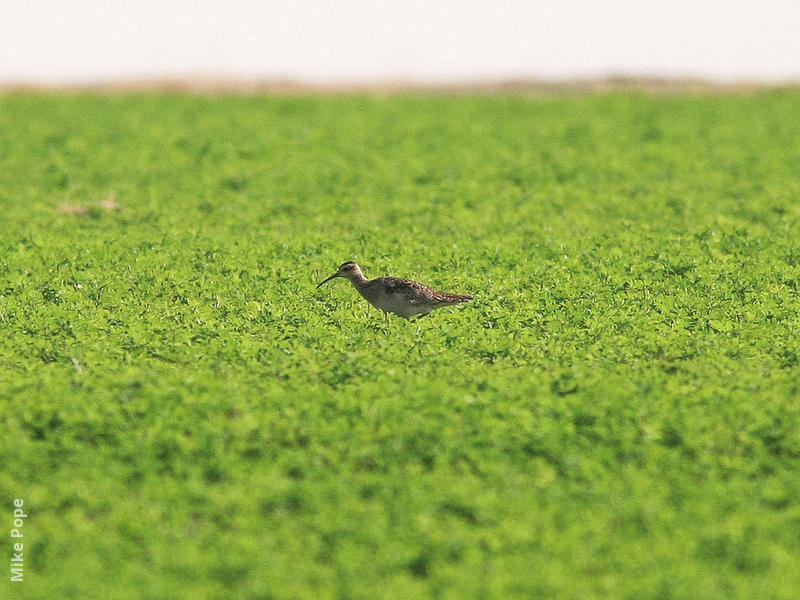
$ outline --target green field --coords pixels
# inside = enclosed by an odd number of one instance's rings
[[[800,91],[764,91],[749,95],[648,96],[636,93],[534,98],[484,95],[260,97],[0,94],[0,491],[4,556],[12,556],[13,498],[24,498],[24,582],[11,583],[5,570],[0,597],[40,599],[489,599],[795,599],[800,585]],[[476,297],[471,304],[438,311],[416,322],[382,316],[340,278],[317,290],[314,286],[346,260],[357,260],[368,276],[397,275]]]

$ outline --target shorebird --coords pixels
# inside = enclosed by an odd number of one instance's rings
[[[387,313],[393,313],[407,319],[416,315],[422,316],[437,308],[456,304],[472,300],[472,296],[446,293],[438,291],[412,280],[394,277],[381,277],[370,280],[364,276],[360,267],[357,263],[350,261],[342,264],[337,272],[318,284],[317,288],[335,278],[340,277],[348,279],[362,296],[375,307]]]

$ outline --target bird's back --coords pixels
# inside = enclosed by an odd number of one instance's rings
[[[471,301],[473,296],[447,293],[435,290],[423,284],[409,279],[394,277],[381,277],[366,282],[358,288],[363,297],[379,309],[397,314],[407,318],[414,315],[427,313],[436,308]]]

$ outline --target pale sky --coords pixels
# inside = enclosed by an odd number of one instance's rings
[[[722,81],[753,80],[773,81],[800,80],[800,0],[725,1],[717,0],[596,0],[590,1],[522,0],[332,0],[328,1],[210,0],[0,0],[0,83],[72,83],[172,77],[290,79],[312,83],[395,81],[425,82],[517,78],[558,79],[615,75],[701,77]]]

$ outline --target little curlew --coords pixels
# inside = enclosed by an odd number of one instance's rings
[[[357,263],[350,261],[342,264],[337,272],[320,283],[317,288],[334,278],[341,277],[348,279],[362,296],[372,305],[387,313],[393,313],[405,318],[409,318],[416,315],[424,315],[435,309],[472,300],[472,296],[446,293],[438,291],[412,280],[394,277],[382,277],[370,280],[365,277]]]

